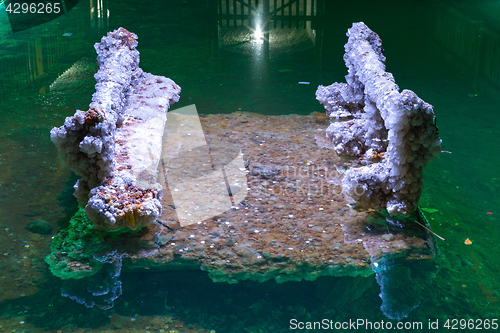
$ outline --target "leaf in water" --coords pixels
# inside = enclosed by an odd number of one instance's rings
[[[421,208],[422,210],[428,213],[433,213],[438,211],[438,209],[428,208]]]

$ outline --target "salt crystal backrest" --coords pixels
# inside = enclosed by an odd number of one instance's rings
[[[60,159],[82,178],[75,185],[75,195],[88,216],[96,226],[106,229],[114,229],[125,228],[134,229],[154,222],[161,213],[161,187],[157,186],[156,170],[160,159],[162,138],[169,106],[179,100],[180,87],[168,78],[143,72],[139,65],[139,53],[136,49],[137,45],[137,36],[122,27],[104,36],[100,43],[95,44],[99,69],[95,76],[97,83],[88,112],[77,110],[74,116],[67,117],[63,126],[51,129],[51,139],[58,148]]]
[[[337,154],[358,157],[360,162],[367,165],[351,168],[346,171],[343,181],[343,189],[364,208],[370,208],[380,210],[386,208],[390,214],[408,215],[416,209],[423,188],[423,167],[439,154],[441,142],[434,121],[433,107],[419,98],[416,94],[409,90],[405,90],[400,93],[392,74],[385,71],[385,58],[380,37],[363,23],[353,23],[347,34],[349,38],[345,48],[344,60],[348,68],[347,83],[335,83],[327,87],[319,86],[315,96],[324,105],[328,115],[337,120],[330,125],[326,132],[328,138],[334,143]]]

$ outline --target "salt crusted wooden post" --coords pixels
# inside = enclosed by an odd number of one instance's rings
[[[180,87],[170,79],[143,72],[139,65],[139,53],[136,49],[137,43],[137,36],[122,27],[104,36],[100,43],[95,44],[98,57],[99,70],[95,75],[97,87],[88,111],[77,110],[74,116],[67,117],[63,126],[51,129],[51,139],[58,148],[60,159],[82,178],[75,184],[75,195],[88,216],[97,226],[107,229],[116,229],[124,227],[132,229],[152,223],[161,213],[160,197],[162,188],[157,185],[157,167],[160,160],[162,145],[162,140],[168,107],[179,99]]]
[[[317,99],[324,105],[328,115],[333,121],[327,129],[326,134],[333,144],[336,154],[355,157],[356,163],[346,171],[343,180],[343,190],[351,196],[363,208],[381,210],[385,208],[391,214],[399,214],[407,216],[416,209],[423,187],[423,167],[439,154],[441,141],[439,137],[432,106],[421,99],[412,91],[404,90],[400,93],[392,74],[385,71],[385,58],[380,37],[363,23],[353,23],[347,34],[349,38],[345,48],[344,60],[348,68],[347,83],[335,83],[327,87],[319,86],[316,93]]]

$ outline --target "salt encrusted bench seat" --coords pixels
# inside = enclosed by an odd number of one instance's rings
[[[409,215],[416,209],[423,187],[423,167],[441,152],[441,140],[438,135],[433,107],[419,98],[414,92],[407,90],[400,92],[391,73],[385,72],[385,56],[383,55],[382,42],[378,35],[361,22],[353,24],[346,34],[349,38],[345,48],[344,60],[348,68],[347,83],[335,83],[327,87],[319,86],[316,93],[317,99],[324,105],[328,115],[333,121],[326,131],[327,138],[331,141],[338,155],[356,157],[359,164],[347,170],[343,179],[343,188],[362,208],[381,210],[385,208],[391,214]]]
[[[179,99],[180,88],[170,79],[143,72],[139,65],[139,53],[136,49],[137,43],[137,36],[122,27],[104,36],[100,43],[95,44],[99,69],[95,76],[97,82],[96,89],[88,111],[77,110],[74,116],[67,117],[63,126],[51,129],[51,139],[58,148],[60,157],[81,179],[75,184],[75,195],[88,216],[97,226],[107,229],[117,229],[123,227],[134,229],[141,225],[147,225],[155,221],[161,213],[161,188],[156,185],[156,172],[161,153],[162,142],[168,107]]]

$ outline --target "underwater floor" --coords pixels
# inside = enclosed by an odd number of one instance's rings
[[[252,30],[233,22],[217,24],[217,1],[171,0],[163,2],[103,1],[78,2],[68,13],[45,23],[13,33],[4,5],[0,5],[0,113],[2,117],[0,135],[0,332],[246,332],[250,333],[335,330],[331,327],[306,327],[309,322],[347,323],[362,319],[359,331],[395,331],[398,322],[408,325],[398,331],[431,332],[473,328],[495,331],[493,323],[500,319],[500,230],[498,226],[500,213],[499,138],[499,115],[498,44],[494,44],[500,25],[493,13],[498,10],[493,1],[455,2],[409,1],[403,4],[397,1],[342,3],[317,1],[318,19],[312,23],[271,27],[268,44]],[[438,251],[434,259],[386,262],[396,267],[384,279],[376,274],[350,274],[279,283],[274,280],[215,282],[210,273],[193,267],[163,271],[148,265],[136,270],[110,265],[106,275],[93,281],[62,280],[52,275],[46,262],[53,236],[67,225],[79,208],[72,194],[77,177],[60,162],[49,134],[51,127],[60,126],[76,109],[87,110],[94,91],[96,67],[94,45],[104,34],[121,26],[138,35],[141,69],[171,78],[182,87],[181,98],[170,111],[194,104],[206,122],[237,112],[250,115],[250,125],[260,117],[288,115],[287,120],[298,132],[311,121],[322,125],[324,110],[314,97],[317,86],[343,81],[347,71],[342,59],[347,29],[356,21],[363,21],[383,39],[387,67],[401,89],[411,89],[434,107],[444,152],[424,169],[424,191],[419,202],[434,232],[446,240],[434,239]],[[463,30],[451,29],[453,22],[484,21],[482,45],[462,24]],[[298,148],[292,157],[309,163],[308,150]],[[121,290],[111,306],[103,298],[114,290]],[[342,260],[357,262],[357,253],[343,252]],[[443,24],[444,10],[452,19]],[[466,52],[480,46],[483,53]],[[252,140],[252,134],[237,139]],[[310,2],[298,1],[307,9]],[[260,242],[259,249],[264,250],[266,243]],[[443,45],[454,38],[459,42]],[[339,228],[335,237],[343,237]]]

